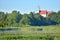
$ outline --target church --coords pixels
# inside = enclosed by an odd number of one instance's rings
[[[53,13],[50,11],[44,10],[40,10],[40,7],[38,7],[38,11],[41,16],[46,17],[51,14]]]
[[[39,10],[39,14],[44,17],[46,17],[51,14],[53,13],[51,11],[43,10]]]

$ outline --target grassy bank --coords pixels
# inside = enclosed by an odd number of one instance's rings
[[[48,36],[50,35],[40,36],[41,35],[37,36],[27,36],[15,35],[3,35],[5,36],[0,36],[0,40],[60,40],[60,36]]]
[[[11,30],[7,31],[9,29],[9,27],[4,28],[6,32],[3,31],[3,32],[0,30],[0,40],[60,40],[60,25],[56,25],[56,26],[36,26],[36,27],[35,26],[30,26],[30,27],[19,27],[17,28],[17,27],[12,27],[12,29],[14,29],[14,31],[13,30],[10,31]],[[0,29],[2,29],[0,28]],[[17,29],[15,30],[15,29]],[[2,33],[1,33],[2,32]]]

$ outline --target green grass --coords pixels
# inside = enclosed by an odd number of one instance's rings
[[[16,34],[11,33],[13,34],[9,33],[11,32],[7,33],[0,34],[0,40],[60,40],[60,25],[56,25],[54,26],[42,26],[38,27],[40,26],[33,27],[35,26],[25,27],[20,27],[16,28],[19,29],[17,30],[22,32],[16,32],[18,33]],[[9,27],[4,28],[7,29]],[[14,28],[14,27],[13,26],[13,28]],[[0,30],[0,32],[1,32],[1,31]]]
[[[14,35],[7,35],[3,36],[0,36],[0,40],[60,40],[60,37],[56,36],[26,36]]]

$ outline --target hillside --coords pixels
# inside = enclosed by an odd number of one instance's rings
[[[52,14],[45,18],[40,15],[39,14],[39,13],[30,12],[29,14],[25,13],[26,14],[22,14],[18,11],[14,10],[10,13],[8,13],[0,12],[0,27],[9,27],[7,26],[11,27],[9,26],[16,27],[29,26],[41,26],[54,25],[60,24],[60,11],[56,12],[53,12]]]

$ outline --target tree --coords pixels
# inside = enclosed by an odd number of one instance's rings
[[[58,23],[60,23],[60,13],[59,10],[56,14],[56,12],[53,12],[50,16],[49,14],[48,19],[50,19]]]
[[[8,23],[6,17],[7,19],[7,16],[4,12],[0,12],[0,27],[4,27],[7,26]]]
[[[9,22],[9,26],[13,25],[11,24],[19,23],[20,19],[21,19],[21,15],[19,11],[14,10],[14,12],[13,10],[11,14],[9,14],[9,16],[7,18]]]
[[[28,14],[24,14],[22,17],[21,22],[20,20],[20,24],[27,25],[31,24],[30,21],[29,17],[28,19]]]

